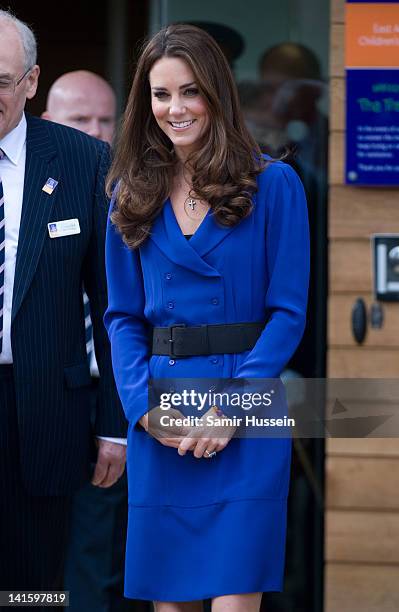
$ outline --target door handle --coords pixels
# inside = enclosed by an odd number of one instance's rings
[[[367,330],[367,312],[365,303],[362,298],[358,298],[355,303],[352,309],[352,332],[355,339],[358,344],[362,344],[365,338]]]

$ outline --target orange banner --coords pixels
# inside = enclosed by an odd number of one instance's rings
[[[399,3],[346,3],[345,57],[347,68],[364,67],[372,68],[377,67],[390,67],[399,68]]]

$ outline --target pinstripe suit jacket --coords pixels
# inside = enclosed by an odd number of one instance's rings
[[[11,336],[19,430],[21,466],[24,483],[30,492],[41,495],[67,495],[83,483],[88,476],[90,447],[92,435],[90,420],[90,391],[91,379],[86,354],[82,286],[83,282],[90,299],[96,351],[101,376],[95,435],[125,436],[125,422],[114,383],[108,341],[102,320],[107,303],[103,250],[108,204],[104,191],[104,180],[109,164],[109,146],[78,131],[27,115],[27,144],[24,191],[13,296]],[[75,218],[79,220],[80,234],[50,239],[47,223]],[[41,190],[50,176],[59,183],[51,195]]]

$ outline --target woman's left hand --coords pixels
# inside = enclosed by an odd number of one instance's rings
[[[180,443],[178,447],[178,452],[181,456],[185,455],[187,451],[192,451],[195,458],[211,458],[213,453],[219,452],[225,448],[235,433],[237,427],[227,424],[218,424],[228,417],[223,416],[219,416],[215,407],[211,407],[202,417],[202,424],[191,428],[184,439]]]

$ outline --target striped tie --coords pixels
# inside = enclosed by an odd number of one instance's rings
[[[0,353],[2,352],[3,336],[3,315],[4,293],[4,282],[5,260],[5,226],[4,203],[4,196],[1,177],[1,171],[0,174]],[[5,155],[2,149],[0,149],[0,161],[4,159]]]
[[[89,364],[92,357],[93,349],[94,351],[93,334],[92,321],[91,321],[89,300],[85,291],[83,297],[84,308],[85,324],[85,329],[86,347],[87,353],[89,360]]]

